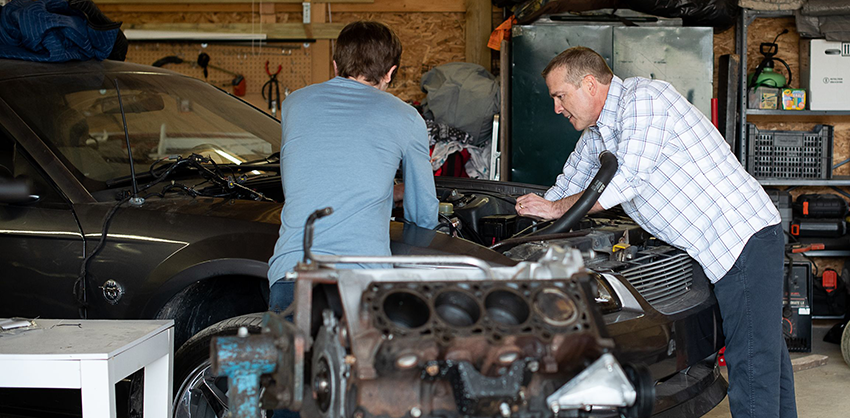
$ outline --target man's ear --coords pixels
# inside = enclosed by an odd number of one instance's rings
[[[333,64],[334,72],[335,76],[339,76],[339,74],[337,64],[335,61],[336,60],[332,60]]]
[[[598,80],[592,75],[589,74],[584,77],[582,81],[583,87],[587,88],[588,93],[593,96],[598,92]]]
[[[394,73],[397,69],[397,66],[393,65],[390,69],[385,76],[384,76],[382,81],[388,85],[391,81]]]

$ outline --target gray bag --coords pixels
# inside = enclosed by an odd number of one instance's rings
[[[492,132],[493,116],[499,112],[500,100],[500,91],[498,83],[494,76],[478,64],[455,62],[435,67],[422,76],[421,88],[427,94],[424,105],[424,112],[427,118],[431,115],[436,122],[448,125],[468,133],[473,137],[472,145],[479,146],[489,143]]]

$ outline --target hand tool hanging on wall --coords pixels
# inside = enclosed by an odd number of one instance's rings
[[[266,61],[265,66],[265,70],[270,79],[263,85],[261,92],[262,97],[268,101],[268,107],[271,111],[272,116],[276,118],[277,109],[280,104],[280,96],[279,83],[277,79],[278,74],[282,71],[282,65],[279,65],[277,70],[273,75],[269,70],[269,61]],[[266,90],[268,87],[268,97],[266,94]]]
[[[210,64],[211,57],[206,53],[200,53],[197,60],[197,64],[203,69],[204,79],[208,78],[208,68],[212,68],[235,76],[231,83],[233,87],[233,94],[236,96],[244,96],[246,92],[246,82],[244,76],[242,75],[217,66]]]
[[[185,61],[178,56],[174,55],[170,55],[159,59],[152,64],[152,66],[157,67],[161,67],[167,64],[183,64]]]

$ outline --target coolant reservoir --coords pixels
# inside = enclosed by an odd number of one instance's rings
[[[454,211],[453,208],[453,204],[448,202],[440,202],[439,205],[439,213],[440,215],[449,216],[453,215]]]

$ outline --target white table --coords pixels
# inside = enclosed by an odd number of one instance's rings
[[[143,413],[146,418],[171,417],[173,354],[173,320],[59,320],[35,319],[39,328],[15,335],[0,337],[0,387],[81,389],[83,418],[116,418],[115,383],[144,367],[144,400]]]

